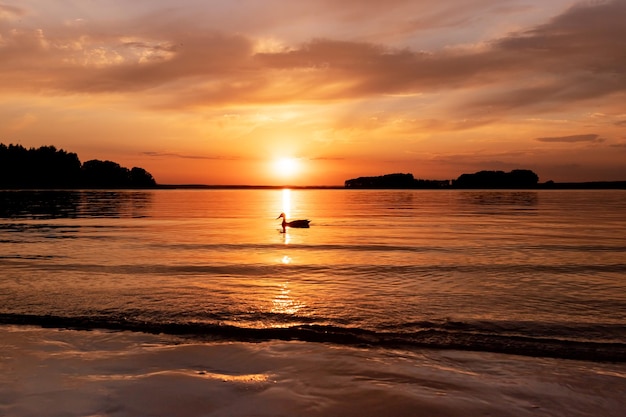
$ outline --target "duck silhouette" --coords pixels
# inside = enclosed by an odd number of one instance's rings
[[[310,220],[307,219],[299,220],[286,221],[286,217],[285,213],[281,213],[277,218],[278,219],[282,217],[282,222],[283,234],[285,231],[286,227],[295,228],[309,228],[310,226]]]

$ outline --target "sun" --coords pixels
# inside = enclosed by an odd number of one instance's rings
[[[299,160],[296,158],[288,157],[284,157],[278,159],[274,161],[274,169],[277,175],[281,177],[286,178],[293,177],[299,171],[300,167]]]

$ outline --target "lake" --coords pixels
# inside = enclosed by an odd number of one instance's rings
[[[44,191],[0,191],[0,324],[81,329],[105,329],[178,336],[197,343],[317,342],[340,349],[360,349],[387,357],[398,350],[414,356],[425,350],[446,356],[458,352],[496,353],[530,358],[577,359],[595,369],[619,362],[619,383],[624,385],[626,353],[626,191],[554,190],[531,191],[326,190],[269,190]],[[289,219],[311,219],[311,228],[282,230],[277,216],[283,211]]]
[[[0,298],[1,313],[30,315],[33,322],[51,315],[61,320],[77,319],[106,327],[126,322],[147,327],[196,324],[192,331],[202,336],[233,337],[250,334],[239,329],[263,330],[285,328],[281,337],[297,338],[333,335],[358,342],[431,345],[454,344],[477,350],[526,349],[541,351],[544,343],[553,355],[586,354],[587,345],[572,353],[573,342],[626,344],[626,192],[617,191],[445,191],[297,190],[165,190],[151,191],[5,192],[0,237],[3,294]],[[277,215],[283,211],[290,218],[311,218],[311,228],[281,230]]]

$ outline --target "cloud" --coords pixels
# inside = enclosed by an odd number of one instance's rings
[[[290,50],[256,55],[257,60],[264,66],[298,78],[307,88],[301,92],[311,99],[335,99],[373,96],[383,94],[410,94],[418,92],[435,93],[454,90],[481,89],[474,98],[459,104],[459,108],[464,107],[474,111],[504,112],[515,109],[527,109],[551,111],[586,100],[607,96],[626,91],[626,74],[622,70],[626,65],[621,39],[626,38],[626,26],[622,23],[626,15],[626,2],[614,1],[575,6],[548,23],[489,42],[479,48],[459,48],[426,52],[389,48],[382,45],[327,39],[315,39]]]
[[[515,63],[518,68],[509,67],[511,75],[517,73],[519,87],[508,88],[505,93],[500,93],[483,100],[480,104],[497,108],[541,107],[554,109],[560,106],[619,93],[626,91],[626,74],[621,70],[626,64],[626,56],[623,52],[623,43],[619,40],[626,37],[626,27],[623,23],[626,16],[626,2],[617,0],[581,4],[571,8],[566,12],[547,23],[528,30],[516,33],[494,42],[491,50],[486,54],[499,58],[505,62]]]
[[[268,52],[256,52],[257,39],[251,34],[201,29],[197,24],[174,21],[179,16],[174,13],[169,20],[164,12],[151,14],[150,19],[130,19],[103,31],[93,29],[93,25],[64,26],[48,30],[6,30],[0,33],[0,88],[6,91],[63,94],[126,94],[149,107],[180,108],[199,106],[278,104],[301,102],[341,101],[395,95],[461,93],[455,111],[468,114],[470,118],[484,119],[485,111],[494,116],[511,111],[553,111],[584,101],[626,92],[626,61],[622,39],[626,39],[626,1],[590,2],[573,7],[546,23],[487,42],[478,47],[451,48],[421,51],[368,42],[334,39],[329,35]],[[455,17],[445,18],[439,14],[438,26],[463,25],[469,11],[464,9]]]
[[[37,122],[37,118],[34,114],[30,113],[26,113],[18,117],[8,124],[8,130],[12,132],[18,132],[23,130],[28,127]]]
[[[569,143],[586,142],[590,142],[595,143],[605,141],[596,134],[583,134],[581,135],[576,135],[557,137],[548,137],[536,138],[537,141],[542,142],[554,143],[557,142]]]
[[[343,161],[347,159],[348,158],[342,157],[333,157],[322,156],[318,157],[314,157],[308,159],[310,160],[313,161]]]
[[[0,20],[12,20],[17,19],[26,15],[26,11],[25,10],[15,6],[0,4]]]
[[[416,125],[422,130],[433,131],[437,130],[444,131],[458,131],[467,130],[491,124],[495,121],[493,118],[480,118],[476,119],[464,119],[460,120],[448,119],[444,120],[438,119],[432,119],[421,121]]]
[[[172,158],[170,157],[185,159],[213,160],[238,160],[242,158],[228,156],[230,157],[218,156],[189,155],[177,153],[148,151],[145,151],[141,154],[151,157],[163,157]]]

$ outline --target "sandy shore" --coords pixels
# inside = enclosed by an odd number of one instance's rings
[[[466,416],[622,416],[626,406],[626,365],[518,357],[503,355],[447,351],[390,351],[350,348],[300,342],[234,343],[201,343],[173,337],[121,332],[55,330],[32,327],[0,326],[0,416],[22,417],[31,416],[186,416]]]

